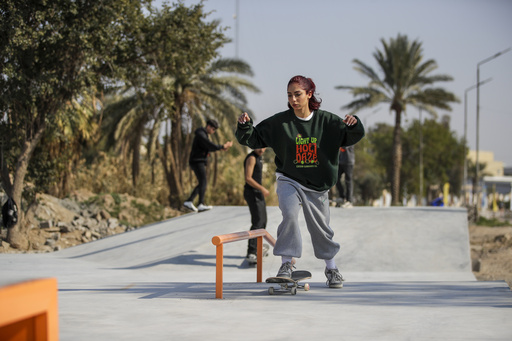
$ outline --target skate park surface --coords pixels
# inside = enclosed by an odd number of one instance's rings
[[[57,278],[60,340],[289,340],[307,340],[325,338],[343,340],[512,340],[512,292],[504,281],[478,282],[472,274],[466,213],[464,209],[448,208],[356,207],[351,209],[331,208],[331,226],[335,232],[334,239],[342,245],[336,261],[345,280],[343,289],[330,289],[325,285],[324,261],[315,259],[303,215],[300,219],[303,241],[303,253],[296,263],[297,270],[311,270],[310,291],[299,290],[296,295],[268,295],[265,278],[275,276],[282,261],[271,253],[263,259],[263,283],[256,283],[256,267],[249,266],[245,260],[247,240],[224,244],[224,274],[223,299],[215,299],[215,274],[216,248],[211,242],[213,236],[249,230],[250,216],[247,206],[216,206],[212,211],[189,214],[89,243],[47,254],[0,254],[0,286],[38,278]],[[268,232],[275,238],[281,215],[278,207],[268,207]]]

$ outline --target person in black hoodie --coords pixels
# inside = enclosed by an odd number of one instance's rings
[[[198,185],[193,190],[188,199],[184,202],[183,206],[188,209],[195,212],[200,212],[212,209],[212,206],[209,206],[204,203],[204,199],[207,183],[206,169],[208,156],[210,152],[214,152],[220,150],[227,151],[232,145],[232,141],[228,141],[222,145],[218,145],[214,143],[209,139],[208,135],[215,133],[219,126],[218,122],[211,119],[207,121],[206,127],[201,127],[196,130],[189,159],[189,164],[196,176],[198,181]],[[196,196],[200,196],[197,208],[193,203]]]
[[[337,207],[350,208],[354,206],[352,205],[353,199],[353,172],[355,161],[355,155],[354,146],[348,146],[344,147],[340,147],[339,161],[338,176],[338,180],[336,186],[339,195],[342,202],[337,204]],[[344,187],[341,179],[343,174],[345,175],[345,185]]]
[[[259,148],[254,150],[245,157],[244,164],[245,183],[244,188],[244,198],[248,205],[251,216],[251,226],[250,230],[265,229],[267,222],[267,216],[265,198],[271,193],[262,185],[263,171],[262,156],[266,148]],[[249,264],[256,264],[257,260],[257,240],[253,238],[248,240],[248,246],[246,258]]]

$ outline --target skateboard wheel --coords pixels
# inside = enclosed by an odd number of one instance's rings
[[[305,291],[309,291],[310,290],[310,286],[309,283],[305,283],[304,285],[304,289]]]
[[[274,293],[274,288],[273,287],[269,287],[268,290],[269,295],[273,295]]]
[[[296,295],[297,291],[298,290],[294,287],[291,288],[291,293],[292,295]]]

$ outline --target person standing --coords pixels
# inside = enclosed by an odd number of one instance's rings
[[[245,177],[244,194],[244,198],[248,205],[251,216],[251,226],[250,230],[265,229],[267,222],[267,216],[265,198],[269,195],[269,191],[262,185],[263,166],[262,161],[262,156],[266,148],[257,148],[247,155],[244,161],[244,171]],[[249,239],[248,243],[247,256],[246,258],[249,264],[255,264],[257,261],[257,239]]]
[[[183,206],[188,209],[195,212],[200,212],[212,209],[212,206],[209,206],[204,203],[204,198],[207,186],[207,178],[206,169],[208,157],[210,152],[214,152],[220,150],[227,151],[232,145],[232,141],[228,141],[222,145],[217,145],[210,140],[208,135],[214,134],[219,126],[217,121],[211,119],[207,121],[206,127],[201,127],[196,130],[189,159],[189,164],[195,175],[198,181],[198,185],[193,190],[188,198],[184,203]],[[198,206],[196,207],[193,203],[196,196],[199,196]]]
[[[340,147],[339,159],[338,178],[336,185],[341,201],[342,199],[341,207],[348,208],[352,208],[353,182],[353,171],[355,163],[355,157],[354,146]],[[343,186],[341,178],[344,173],[345,180],[345,186]]]
[[[334,233],[329,224],[330,217],[328,192],[337,182],[338,161],[339,148],[354,144],[364,137],[364,128],[357,116],[347,115],[343,119],[337,115],[319,109],[322,101],[315,97],[316,86],[312,79],[301,76],[293,76],[287,84],[288,110],[273,115],[254,126],[251,118],[245,112],[239,116],[235,135],[240,143],[254,149],[259,148],[271,147],[275,153],[278,202],[282,215],[282,220],[278,228],[274,254],[281,257],[282,264],[278,272],[277,277],[291,277],[294,258],[300,258],[302,254],[302,238],[300,232],[298,215],[302,207],[308,230],[311,236],[315,257],[325,261],[326,284],[332,288],[343,288],[343,278],[336,265],[334,258],[339,251],[340,245],[333,240]]]

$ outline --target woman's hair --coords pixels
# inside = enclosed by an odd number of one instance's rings
[[[310,110],[315,110],[319,109],[321,104],[322,100],[315,97],[316,86],[311,78],[307,78],[303,76],[299,75],[292,77],[288,83],[287,88],[293,83],[297,83],[302,89],[306,91],[306,94],[311,93],[312,95],[309,101],[308,105]],[[288,106],[290,109],[292,108],[288,102]]]

